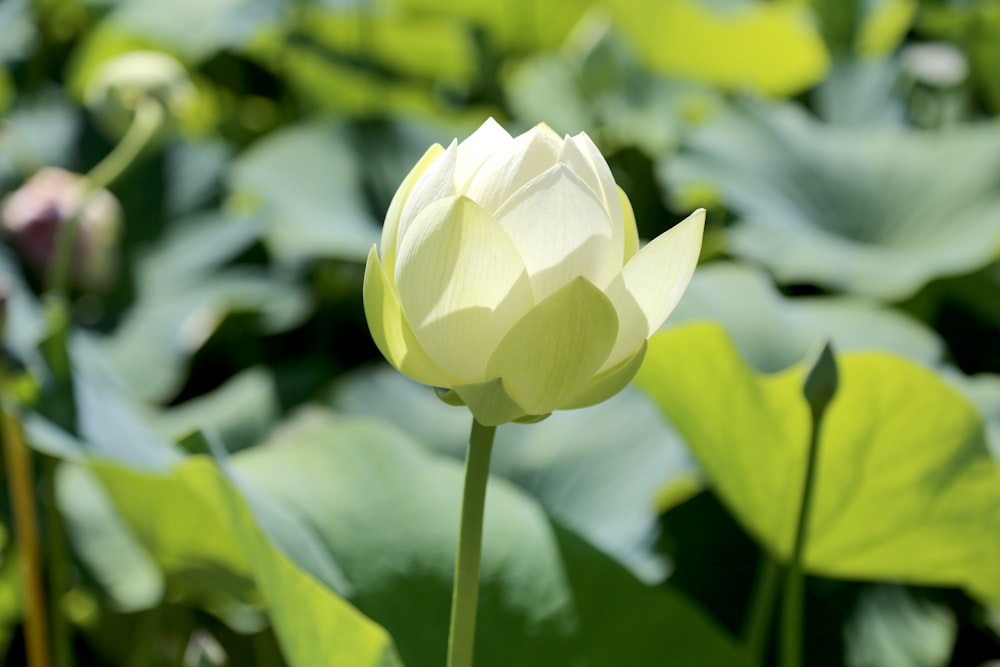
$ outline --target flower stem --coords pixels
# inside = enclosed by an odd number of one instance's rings
[[[80,217],[92,193],[107,187],[120,177],[138,157],[149,142],[158,132],[166,117],[166,111],[160,101],[152,97],[145,97],[137,104],[131,124],[119,143],[87,174],[85,190],[81,195],[80,201],[67,223],[60,228],[56,238],[54,251],[47,277],[47,289],[52,294],[65,294],[73,261],[73,252],[79,227]]]
[[[483,425],[474,419],[467,456],[457,551],[448,646],[447,667],[472,667],[478,596],[483,520],[490,459],[496,427]]]
[[[25,444],[20,421],[4,396],[3,404],[0,408],[3,448],[8,477],[15,531],[22,571],[25,599],[25,642],[29,667],[49,667],[50,663],[44,589],[42,579],[36,500],[33,492],[34,478],[30,453]]]
[[[812,503],[819,449],[819,434],[824,410],[813,409],[812,414],[812,421],[805,476],[792,554],[787,568],[783,597],[780,653],[781,659],[781,667],[800,667],[802,663],[803,599],[804,584],[803,559],[807,535],[809,514]]]

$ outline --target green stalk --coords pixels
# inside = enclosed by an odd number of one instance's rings
[[[43,467],[41,479],[42,483],[44,522],[47,534],[46,549],[46,568],[48,580],[48,595],[51,618],[52,654],[54,667],[72,667],[74,663],[69,622],[61,606],[61,598],[70,587],[68,565],[70,561],[70,552],[63,522],[57,505],[55,485],[59,460],[45,456],[42,460]]]
[[[807,461],[806,475],[802,495],[792,555],[787,570],[783,600],[781,642],[781,667],[800,667],[802,655],[803,601],[804,578],[802,564],[807,534],[809,513],[812,503],[818,453],[819,435],[822,413],[814,410]]]
[[[490,459],[496,427],[487,427],[474,420],[472,428],[467,456],[453,592],[448,648],[447,667],[472,667],[479,584],[479,570],[481,557],[483,520]]]
[[[44,589],[42,578],[36,500],[33,492],[34,480],[30,451],[26,447],[20,422],[5,400],[0,410],[3,447],[13,514],[15,533],[22,571],[25,599],[25,639],[28,667],[49,667],[50,663]]]
[[[819,452],[819,443],[823,417],[837,390],[839,381],[837,365],[832,348],[827,341],[819,351],[808,368],[803,382],[803,393],[810,410],[810,432],[805,474],[792,552],[787,569],[784,590],[779,654],[781,667],[801,667],[802,662],[803,606],[804,575],[803,564],[810,512],[813,500]]]
[[[781,569],[777,561],[768,553],[762,550],[758,572],[744,635],[747,649],[754,666],[762,667],[768,644],[769,633],[780,581]]]
[[[131,124],[120,142],[87,175],[86,189],[75,212],[59,230],[47,278],[47,289],[50,294],[61,295],[66,293],[73,260],[73,252],[78,232],[80,215],[92,193],[109,186],[123,174],[135,161],[150,141],[159,131],[166,117],[166,111],[160,101],[153,97],[145,97],[137,104]]]

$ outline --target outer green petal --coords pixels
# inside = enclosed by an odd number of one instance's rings
[[[439,387],[435,387],[434,390],[436,397],[444,403],[451,406],[458,407],[464,407],[465,403],[463,399],[451,389]]]
[[[626,264],[622,272],[626,288],[634,297],[641,308],[648,323],[647,337],[657,330],[679,301],[692,277],[700,255],[705,219],[705,209],[698,209],[684,220],[646,245]]]
[[[487,362],[501,339],[534,304],[530,283],[517,248],[496,220],[471,199],[459,196],[434,202],[420,214],[400,243],[396,279],[400,303],[417,337],[428,353],[445,371],[467,383],[484,381]]]
[[[477,421],[486,426],[498,426],[530,415],[506,391],[502,380],[498,378],[493,380],[481,383],[454,386],[452,389],[467,405]]]
[[[371,334],[378,348],[389,362],[403,374],[418,382],[434,386],[450,386],[455,379],[446,374],[427,354],[416,338],[402,311],[398,300],[373,246],[370,251],[366,266],[363,292],[364,310]]]
[[[387,212],[383,225],[380,246],[388,276],[393,275],[394,271],[397,248],[397,232],[403,208],[414,186],[419,178],[436,159],[444,152],[444,148],[438,144],[434,144],[424,154],[408,174],[394,195]]]
[[[593,378],[588,386],[568,400],[562,409],[574,409],[586,407],[600,403],[620,392],[632,379],[639,370],[645,355],[647,344],[645,340],[635,353],[613,367],[601,372]]]
[[[506,392],[529,414],[544,414],[559,408],[591,380],[610,352],[617,334],[618,324],[614,306],[604,294],[581,276],[540,303],[519,321],[502,340],[487,367],[487,376],[501,378]]]
[[[620,323],[617,341],[602,371],[618,363],[629,355],[660,326],[677,303],[688,285],[695,269],[700,252],[705,213],[703,209],[699,210],[648,244],[632,258],[606,290],[617,310]]]
[[[455,195],[454,173],[457,161],[458,147],[457,141],[453,140],[449,147],[432,162],[417,179],[410,194],[403,205],[398,225],[396,245],[398,253],[409,228],[419,215],[433,202]]]
[[[624,221],[624,262],[628,262],[638,251],[639,247],[639,240],[636,222],[630,201],[624,191],[619,186],[617,189]]]

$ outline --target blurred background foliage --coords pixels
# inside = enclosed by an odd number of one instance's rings
[[[652,238],[699,205],[710,209],[703,263],[664,335],[655,339],[637,385],[603,405],[500,431],[490,491],[477,656],[479,665],[755,665],[743,641],[759,563],[786,556],[804,441],[799,361],[824,337],[841,353],[845,387],[829,428],[808,567],[806,664],[812,667],[978,667],[1000,659],[1000,106],[1000,1],[996,0],[300,0],[0,0],[0,195],[13,192],[40,167],[56,165],[84,174],[114,147],[123,128],[87,95],[103,65],[133,50],[164,52],[181,62],[190,94],[171,110],[174,127],[111,188],[124,210],[117,279],[105,293],[74,292],[66,349],[73,375],[60,387],[39,277],[9,237],[0,250],[0,274],[8,289],[5,337],[9,368],[23,374],[24,428],[40,465],[46,553],[70,546],[48,587],[78,666],[440,665],[443,661],[461,465],[469,418],[380,364],[360,306],[363,262],[396,186],[429,143],[464,136],[492,115],[514,133],[544,121],[560,132],[592,135],[633,203],[642,237]],[[25,665],[20,569],[5,491],[0,504],[0,649],[5,667]],[[51,407],[72,395],[69,413]]]

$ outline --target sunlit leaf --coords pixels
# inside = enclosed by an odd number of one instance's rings
[[[643,59],[652,68],[664,73],[693,79],[730,89],[748,88],[775,96],[791,95],[811,87],[823,78],[830,64],[829,56],[822,39],[804,9],[789,3],[730,2],[724,10],[693,0],[664,0],[650,3],[608,3],[607,8]]]
[[[171,586],[195,598],[228,595],[249,601],[259,600],[268,610],[286,658],[292,667],[313,667],[317,664],[351,667],[386,667],[400,665],[387,634],[318,580],[302,569],[270,540],[257,524],[245,501],[221,472],[208,458],[194,457],[175,467],[170,476],[147,476],[110,464],[94,464],[94,468],[110,491],[124,517],[167,574]],[[161,502],[164,497],[170,497],[171,503]]]
[[[855,48],[860,55],[867,57],[879,57],[887,55],[897,48],[904,39],[912,24],[918,5],[917,0],[878,0],[866,4],[871,6],[860,25],[856,39]]]
[[[805,555],[806,569],[818,575],[859,579],[883,579],[942,586],[960,586],[989,600],[1000,596],[1000,468],[987,452],[982,420],[972,405],[933,372],[901,358],[882,353],[846,353],[839,358],[840,388],[823,422],[815,494]],[[653,338],[636,382],[649,393],[685,438],[720,498],[747,530],[771,552],[783,559],[790,553],[808,443],[809,413],[801,394],[802,367],[768,377],[757,374],[741,358],[723,332],[710,324],[659,333]]]

